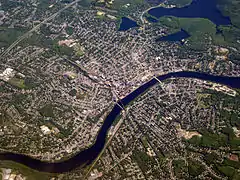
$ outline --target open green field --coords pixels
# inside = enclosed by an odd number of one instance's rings
[[[26,31],[26,29],[22,28],[12,28],[4,27],[0,27],[0,47],[6,47],[13,43],[19,36],[23,35]]]
[[[185,45],[194,50],[204,50],[207,46],[205,45],[210,43],[210,38],[214,39],[216,32],[216,25],[209,20],[208,19],[198,18],[179,18],[171,16],[164,16],[159,19],[159,25],[162,25],[168,27],[169,29],[170,34],[179,31],[182,29],[186,31],[190,36],[188,39],[187,43]]]
[[[238,27],[239,29],[240,27],[240,1],[238,0],[217,0],[217,5],[218,7],[224,15],[230,17],[232,24]]]
[[[128,16],[134,13],[137,9],[141,9],[143,11],[151,6],[150,5],[150,4],[146,2],[148,1],[142,0],[96,0],[92,1],[94,2],[93,4],[98,7],[104,7],[110,9],[108,10],[113,10],[115,14],[119,18],[123,16]]]
[[[0,168],[7,168],[12,169],[12,172],[16,174],[21,174],[26,177],[27,177],[27,180],[50,180],[51,178],[57,176],[53,174],[39,172],[35,170],[33,170],[23,165],[10,161],[0,161]]]
[[[230,46],[235,48],[239,50],[240,49],[239,42],[236,40],[240,40],[240,29],[237,28],[231,25],[227,26],[220,26],[219,25],[218,30],[222,33],[216,34],[217,30],[217,28],[215,24],[209,20],[208,19],[200,18],[179,18],[171,16],[165,16],[160,18],[158,23],[160,26],[164,26],[168,28],[170,34],[174,33],[181,30],[180,29],[186,30],[185,31],[191,36],[186,40],[188,40],[186,44],[185,45],[194,50],[205,50],[208,48],[208,44],[212,44],[216,45],[225,46],[225,47]],[[239,57],[234,57],[238,54],[233,54],[236,55],[230,59],[240,59],[240,54]]]

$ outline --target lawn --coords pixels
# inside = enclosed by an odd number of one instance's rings
[[[165,16],[160,18],[158,23],[169,28],[169,32],[171,33],[179,31],[182,29],[186,31],[190,36],[188,39],[187,43],[185,45],[194,50],[204,50],[208,47],[206,45],[210,43],[210,38],[214,39],[216,32],[216,25],[209,20],[208,19],[200,18],[179,18],[171,16]]]
[[[9,168],[13,170],[12,172],[16,173],[17,174],[21,174],[26,177],[27,177],[27,180],[43,180],[52,179],[50,178],[54,176],[54,174],[45,173],[36,171],[36,170],[31,169],[23,165],[10,161],[1,161],[0,164],[0,168]],[[0,175],[0,180],[1,180],[1,173]]]

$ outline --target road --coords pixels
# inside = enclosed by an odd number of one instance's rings
[[[127,114],[127,113],[125,110],[121,112],[123,112],[123,117],[121,118],[120,119],[116,125],[115,126],[111,137],[109,138],[101,152],[95,160],[91,165],[84,178],[85,179],[87,179],[89,174],[99,159],[101,158],[102,154],[103,154],[110,143],[115,136],[124,120]]]
[[[168,0],[165,0],[156,6],[151,7],[142,12],[142,13],[140,17],[141,22],[142,20],[142,24],[145,24],[143,17],[145,13],[146,13],[150,10],[161,6],[163,3],[167,1]]]
[[[26,38],[32,34],[30,33],[32,33],[41,27],[41,25],[53,19],[62,12],[75,4],[81,1],[82,0],[76,0],[71,3],[67,5],[63,8],[61,9],[57,12],[52,15],[41,22],[37,25],[35,26],[30,30],[21,36],[6,49],[1,55],[1,57],[3,57],[9,53],[16,45]]]

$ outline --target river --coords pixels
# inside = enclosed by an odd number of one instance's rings
[[[112,124],[116,118],[120,113],[122,109],[116,104],[105,120],[97,136],[95,143],[89,148],[78,153],[74,156],[67,160],[60,162],[53,163],[47,162],[43,162],[25,155],[10,153],[0,153],[0,160],[8,160],[16,162],[24,165],[36,170],[45,172],[56,173],[61,173],[70,171],[80,166],[87,165],[91,164],[99,154],[103,148],[105,144],[108,130],[109,130]],[[240,88],[240,77],[230,77],[216,76],[203,73],[182,71],[183,72],[176,72],[170,73],[156,77],[161,81],[171,78],[194,78],[209,81],[226,85],[233,88]],[[138,88],[132,92],[120,101],[125,106],[127,105],[136,98],[148,89],[159,82],[154,78],[149,81]]]

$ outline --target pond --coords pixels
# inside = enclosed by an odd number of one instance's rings
[[[165,36],[159,38],[155,41],[180,41],[189,37],[191,36],[187,33],[187,32],[182,29],[180,29],[182,30],[175,33]]]
[[[134,27],[138,27],[138,24],[134,21],[126,17],[122,17],[120,26],[119,31],[125,31],[129,29]]]

